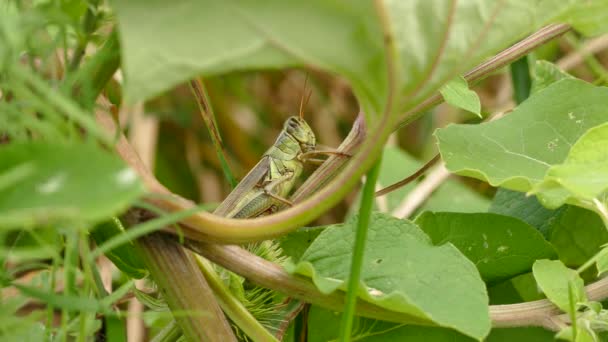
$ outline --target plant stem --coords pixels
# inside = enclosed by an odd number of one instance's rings
[[[137,241],[136,245],[154,280],[159,287],[185,337],[191,341],[236,341],[234,334],[205,279],[201,274],[195,261],[193,255],[184,250],[181,246],[157,234],[153,234],[141,238]]]
[[[214,270],[210,262],[199,256],[196,256],[196,261],[201,271],[214,293],[222,309],[234,323],[254,341],[271,341],[279,342],[266,328],[264,328],[255,318],[229,290]]]
[[[74,52],[73,58],[69,66],[69,70],[73,71],[77,69],[83,56],[84,56],[86,48],[92,34],[95,30],[97,26],[97,19],[98,17],[96,13],[98,9],[99,0],[91,0],[87,7],[87,10],[83,22],[83,28],[84,36],[78,40],[78,44]]]
[[[358,293],[360,285],[360,277],[363,264],[365,245],[371,214],[374,197],[375,186],[379,173],[381,160],[379,158],[367,174],[366,181],[363,188],[356,233],[355,242],[350,271],[346,296],[346,303],[341,323],[340,332],[340,341],[350,341]]]
[[[514,97],[517,104],[519,104],[526,100],[529,97],[531,88],[531,79],[528,60],[528,56],[524,56],[512,63],[510,67],[511,71],[511,75],[514,92]]]

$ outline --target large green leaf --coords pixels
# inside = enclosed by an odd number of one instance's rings
[[[371,219],[366,247],[361,279],[362,285],[359,289],[359,297],[391,310],[406,313],[435,325],[452,328],[464,334],[480,339],[487,335],[490,327],[485,286],[475,266],[451,244],[433,246],[427,236],[413,223],[377,213]],[[355,237],[356,217],[346,223],[327,227],[312,244],[300,259],[299,264],[287,266],[291,272],[310,277],[321,292],[328,293],[347,288],[344,280],[348,278]]]
[[[455,173],[484,180],[493,185],[520,191],[528,191],[534,185],[542,181],[548,169],[553,165],[563,162],[575,141],[588,129],[607,121],[606,104],[608,100],[608,88],[594,86],[579,80],[564,79],[553,84],[529,98],[511,113],[498,120],[477,125],[450,125],[446,128],[438,130],[436,134],[442,156],[449,170]]]
[[[535,196],[527,196],[523,193],[502,188],[500,188],[497,192],[492,202],[489,212],[515,217],[529,224],[539,230],[547,240],[551,236],[552,224],[561,211],[566,208],[560,208],[556,210],[550,210],[542,206]]]
[[[292,66],[313,65],[344,75],[349,79],[358,96],[372,107],[364,108],[372,113],[378,113],[383,106],[386,92],[386,76],[382,35],[376,19],[373,3],[368,1],[341,2],[321,0],[297,2],[287,2],[279,0],[265,1],[229,1],[197,0],[183,1],[168,7],[165,1],[112,1],[118,17],[123,51],[123,64],[127,81],[126,86],[127,96],[131,99],[147,98],[202,73],[208,75],[249,68],[283,68]]]
[[[378,13],[372,1],[357,1],[319,0],[299,2],[242,0],[238,1],[183,0],[168,7],[164,1],[116,1],[111,2],[116,11],[119,23],[127,96],[131,100],[149,98],[198,74],[210,75],[251,68],[283,68],[292,66],[313,65],[348,78],[367,114],[379,113],[384,105],[387,93],[384,41]],[[388,15],[387,24],[394,35],[396,66],[392,75],[398,79],[399,109],[410,106],[438,89],[442,84],[543,25],[553,22],[567,21],[577,25],[596,18],[605,0],[587,1],[584,6],[575,0],[548,0],[532,4],[525,0],[493,0],[433,1],[417,0],[413,1],[385,1],[383,11]],[[583,9],[594,5],[596,13]],[[599,32],[598,25],[593,25],[593,32]]]
[[[554,22],[570,22],[575,28],[584,27],[586,33],[601,33],[608,25],[588,25],[590,19],[599,24],[604,16],[593,11],[607,11],[608,7],[606,0],[597,0],[586,3],[576,0],[549,0],[533,2],[525,0],[471,0],[459,1],[445,0],[431,1],[419,0],[417,1],[386,1],[392,29],[395,35],[397,48],[399,55],[399,70],[402,80],[400,93],[409,95],[402,98],[397,108],[401,109],[421,100],[461,72],[471,68],[485,59],[544,25]]]
[[[0,149],[0,227],[13,227],[45,224],[57,220],[76,220],[94,222],[111,216],[124,209],[143,192],[143,187],[135,172],[129,168],[118,158],[92,144],[67,145],[37,142],[3,145]]]
[[[566,159],[562,164],[554,165],[548,170],[544,180],[533,188],[532,192],[537,194],[541,201],[551,207],[558,207],[567,201],[573,203],[590,202],[597,198],[608,189],[608,124],[602,124],[589,130],[574,143]]]
[[[429,235],[436,246],[450,242],[455,246],[476,265],[483,279],[487,282],[493,282],[509,278],[522,273],[530,271],[535,260],[555,256],[555,251],[537,230],[525,223],[515,218],[489,213],[438,213],[426,212],[417,218],[415,222]]]
[[[608,242],[608,233],[600,217],[594,212],[581,208],[573,206],[567,206],[563,211],[552,220],[551,227],[551,236],[550,241],[556,249],[559,256],[560,260],[570,267],[578,267],[584,263],[599,251],[602,245]]]

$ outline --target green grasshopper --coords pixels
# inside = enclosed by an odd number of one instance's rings
[[[274,144],[264,154],[261,159],[213,213],[226,217],[237,218],[248,218],[260,216],[276,212],[281,204],[293,205],[286,199],[303,170],[305,160],[318,161],[317,159],[307,159],[308,156],[318,154],[333,154],[346,155],[340,152],[328,151],[315,151],[316,145],[316,138],[314,133],[303,117],[304,96],[300,104],[299,116],[292,116],[287,119],[282,130]]]

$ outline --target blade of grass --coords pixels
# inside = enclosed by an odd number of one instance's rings
[[[209,98],[205,87],[203,83],[200,79],[195,79],[189,82],[190,88],[196,99],[200,110],[201,116],[207,128],[217,155],[225,177],[233,190],[238,183],[231,170],[227,161],[223,144],[219,131],[212,106],[210,104]]]
[[[359,210],[359,217],[357,223],[357,227],[354,250],[351,263],[351,267],[347,285],[346,302],[340,328],[340,341],[350,341],[356,306],[358,290],[360,285],[360,278],[363,261],[366,238],[374,199],[375,185],[379,174],[380,166],[380,157],[368,172],[362,193],[361,204]]]

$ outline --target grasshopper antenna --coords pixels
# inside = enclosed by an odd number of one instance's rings
[[[305,95],[308,77],[308,73],[305,79],[302,96],[301,99],[299,111],[299,115],[300,119],[304,120],[304,108],[308,103],[312,94],[312,90],[311,88],[306,97]]]

